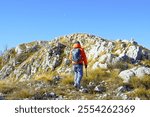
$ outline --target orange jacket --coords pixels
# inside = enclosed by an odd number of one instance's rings
[[[78,62],[76,62],[72,61],[72,50],[71,50],[69,58],[72,62],[74,64],[83,64],[83,61],[86,66],[87,64],[87,58],[83,48],[82,49],[80,44],[75,44],[74,43],[73,48],[80,48],[81,52],[81,55],[82,59]]]

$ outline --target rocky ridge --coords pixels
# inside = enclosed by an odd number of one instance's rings
[[[130,79],[135,76],[141,78],[146,75],[150,76],[150,68],[149,64],[144,64],[144,61],[150,61],[150,50],[147,49],[141,46],[136,42],[132,40],[131,41],[125,40],[120,40],[112,41],[104,39],[103,38],[88,34],[77,33],[77,34],[68,35],[56,38],[50,41],[38,41],[19,45],[15,48],[13,48],[5,52],[0,58],[1,62],[0,69],[0,80],[11,79],[14,81],[18,81],[22,82],[32,80],[30,79],[35,79],[46,72],[50,72],[51,74],[55,73],[54,77],[56,78],[56,76],[61,77],[61,74],[71,74],[72,72],[70,61],[68,58],[70,50],[74,41],[79,40],[85,49],[89,63],[88,68],[93,69],[91,70],[98,69],[106,69],[109,73],[109,69],[118,69],[119,73],[118,72],[118,77],[122,79],[125,82],[129,82]],[[94,91],[103,92],[104,89],[99,85],[94,87]],[[85,88],[80,92],[89,92]]]

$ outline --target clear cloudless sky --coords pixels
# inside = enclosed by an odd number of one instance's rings
[[[150,0],[0,0],[0,50],[4,50],[7,44],[9,49],[18,45],[18,44],[25,43],[37,40],[50,40],[56,37],[74,33],[87,33],[102,37],[108,39],[112,40],[119,39],[129,39],[134,38],[139,44],[144,46],[150,49]]]

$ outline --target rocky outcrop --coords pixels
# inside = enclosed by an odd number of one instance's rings
[[[109,53],[113,50],[114,46],[114,43],[113,42],[105,41],[101,39],[100,38],[98,42],[97,40],[94,46],[93,46],[89,52],[89,54],[93,55],[93,57],[94,59],[100,56],[100,53],[106,51],[104,52]]]
[[[145,75],[150,75],[150,68],[146,67],[144,67],[140,66],[142,67],[137,67],[127,70],[122,71],[119,75],[124,81],[124,82],[128,82],[130,79],[131,78],[134,76],[140,77],[139,78],[144,76]]]
[[[77,33],[77,34],[68,35],[56,38],[56,39],[49,41],[39,41],[23,44],[18,45],[16,48],[13,48],[7,51],[1,56],[3,65],[1,65],[0,74],[0,79],[13,78],[19,79],[22,81],[28,80],[38,73],[42,72],[46,72],[50,70],[53,71],[58,70],[56,71],[58,74],[62,73],[66,73],[70,74],[72,71],[71,65],[70,67],[71,62],[68,58],[70,51],[73,42],[77,40],[81,42],[82,45],[85,49],[86,55],[87,53],[88,60],[90,60],[89,64],[91,64],[91,68],[94,69],[101,68],[105,69],[109,69],[109,66],[112,65],[123,63],[125,62],[133,64],[138,64],[137,60],[138,61],[145,60],[149,60],[150,58],[150,51],[140,46],[134,41],[122,40],[112,41],[104,39],[103,38],[94,36],[95,35]],[[135,69],[127,70],[128,67],[125,67],[126,71],[122,71],[119,76],[120,76],[125,79],[130,79],[130,77],[135,76],[141,76],[145,74],[147,74],[147,72],[143,71],[140,69]]]
[[[126,55],[130,58],[134,60],[141,60],[142,58],[142,48],[140,46],[136,46],[134,45],[129,47],[127,53],[126,51]]]
[[[50,41],[38,41],[19,45],[15,48],[13,48],[7,51],[0,56],[0,80],[9,79],[20,81],[19,83],[30,82],[31,79],[35,79],[43,75],[46,81],[48,80],[48,85],[41,80],[41,82],[32,84],[32,83],[26,84],[32,87],[35,94],[31,97],[26,99],[47,99],[51,100],[67,99],[86,99],[86,94],[94,95],[94,99],[131,99],[127,94],[133,91],[132,87],[126,86],[120,86],[120,84],[114,84],[118,81],[122,83],[122,78],[126,85],[131,78],[135,76],[141,78],[145,75],[150,75],[150,69],[149,65],[150,55],[150,50],[138,45],[138,43],[134,41],[122,40],[113,41],[94,36],[95,35],[77,33],[77,34],[68,35],[56,38]],[[91,79],[91,73],[89,79],[84,79],[86,84],[83,83],[83,86],[78,91],[71,87],[71,82],[67,75],[71,77],[72,71],[71,61],[69,59],[70,50],[72,49],[73,42],[77,41],[76,40],[80,41],[82,46],[86,53],[88,60],[88,71],[96,69],[103,69],[102,74],[98,73],[94,74]],[[0,99],[7,99],[7,93],[4,95],[0,93]],[[66,75],[68,81],[63,82]],[[95,71],[99,73],[99,70]],[[113,86],[108,86],[110,84]],[[47,74],[49,75],[47,78]],[[121,78],[120,80],[118,76]],[[51,91],[48,90],[51,89]]]

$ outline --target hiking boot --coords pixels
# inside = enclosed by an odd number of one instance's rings
[[[74,87],[77,88],[77,86],[78,85],[74,84]]]

